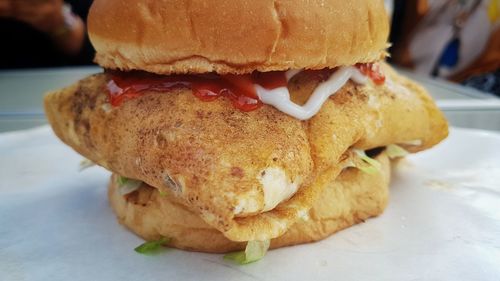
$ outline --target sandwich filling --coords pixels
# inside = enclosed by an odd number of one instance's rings
[[[181,204],[228,239],[236,242],[268,240],[282,235],[313,206],[323,190],[340,175],[343,169],[357,169],[376,175],[378,166],[365,151],[394,144],[401,144],[412,153],[427,148],[440,141],[446,135],[446,122],[426,93],[413,83],[399,76],[386,65],[381,63],[382,70],[387,76],[386,84],[382,74],[373,71],[373,66],[345,68],[330,70],[275,72],[233,76],[210,74],[203,75],[163,76],[138,72],[108,72],[91,76],[65,89],[49,94],[46,99],[46,112],[57,135],[91,161],[123,177],[118,194],[129,194],[134,190],[141,190],[141,181],[168,195],[175,204]],[[290,94],[289,101],[299,106],[307,106],[316,91],[341,73],[348,73],[349,80],[335,93],[326,99],[318,114],[307,120],[301,121],[265,104],[259,95],[255,85],[271,89],[286,87]],[[248,93],[255,93],[252,106],[260,104],[255,110],[248,112],[236,108],[231,105],[249,105],[238,101],[251,99]],[[361,85],[349,79],[359,71],[367,79],[367,85]],[[396,92],[390,83],[404,87],[407,91]],[[400,149],[392,149],[395,155],[404,154]],[[213,101],[203,103],[200,97]]]
[[[195,96],[203,101],[213,101],[223,96],[229,99],[236,108],[246,112],[256,110],[264,104],[270,105],[283,112],[299,120],[307,120],[317,114],[327,99],[343,87],[350,79],[358,84],[365,84],[370,79],[379,86],[385,82],[385,76],[381,71],[378,63],[370,63],[368,64],[357,64],[353,66],[319,70],[297,70],[266,72],[256,72],[244,75],[234,75],[230,74],[222,75],[211,74],[197,75],[178,75],[162,76],[143,73],[113,73],[107,85],[110,103],[114,106],[119,106],[122,102],[140,96],[147,91],[165,92],[176,88],[183,87],[191,88]],[[289,82],[299,74],[306,75],[320,82],[305,103],[300,105],[292,101],[288,87]]]

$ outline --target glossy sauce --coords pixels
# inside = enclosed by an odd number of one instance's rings
[[[254,85],[257,84],[267,89],[273,89],[279,87],[286,87],[288,83],[284,72],[267,72],[242,75],[217,75],[213,74],[201,75],[177,75],[163,76],[144,73],[112,73],[111,78],[107,85],[110,105],[118,106],[126,101],[140,96],[146,91],[167,92],[177,88],[187,88],[191,89],[196,97],[203,101],[213,101],[223,96],[229,99],[235,107],[243,111],[251,111],[263,106],[257,95]]]
[[[112,106],[118,106],[126,101],[143,95],[146,91],[167,92],[180,88],[186,88],[191,89],[196,97],[203,101],[213,101],[221,97],[225,97],[229,99],[235,108],[246,112],[255,110],[263,105],[262,99],[263,93],[267,95],[275,90],[287,91],[288,80],[301,71],[291,70],[287,72],[282,71],[268,72],[255,72],[251,74],[239,75],[219,75],[215,74],[193,75],[175,75],[163,76],[140,72],[125,73],[121,72],[111,72],[107,86],[109,101]],[[357,64],[355,70],[371,78],[374,83],[379,85],[384,83],[385,77],[381,72],[378,64]],[[323,81],[332,80],[337,69],[324,69],[322,70],[305,70],[305,75],[321,83],[317,88],[321,88]],[[281,98],[280,103],[286,102]]]
[[[319,112],[323,105],[330,96],[334,95],[350,80],[357,84],[365,84],[368,79],[357,67],[338,67],[331,75],[312,77],[313,78],[321,80],[316,87],[304,105],[299,105],[291,101],[290,97],[290,93],[287,87],[282,87],[271,90],[264,89],[258,85],[255,85],[260,99],[263,103],[274,107],[282,112],[300,120],[307,120],[311,118]],[[322,80],[327,76],[327,80]]]
[[[365,63],[363,64],[356,64],[356,66],[361,72],[362,73],[370,78],[376,85],[383,85],[386,79],[385,75],[382,72],[378,63]]]

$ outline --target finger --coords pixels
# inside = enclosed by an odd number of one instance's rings
[[[11,1],[9,0],[0,0],[0,17],[10,17],[12,13],[12,8]]]
[[[16,0],[13,9],[13,17],[20,20],[30,23],[34,23],[38,22],[42,18],[50,17],[51,16],[49,12],[49,7],[46,7],[46,4],[41,4],[31,5],[30,3],[31,1],[26,0],[20,1]]]

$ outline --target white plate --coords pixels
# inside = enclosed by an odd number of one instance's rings
[[[272,251],[262,261],[246,266],[231,265],[222,260],[223,256],[170,250],[156,256],[137,255],[132,249],[143,241],[119,225],[107,204],[106,195],[107,172],[95,167],[80,173],[77,170],[80,157],[58,141],[47,126],[33,130],[0,135],[0,280],[273,280],[500,280],[500,135],[491,132],[454,129],[449,139],[434,149],[408,158],[395,169],[390,204],[382,216],[350,228],[318,243],[298,246]]]

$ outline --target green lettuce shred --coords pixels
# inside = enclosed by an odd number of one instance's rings
[[[409,141],[401,142],[401,144],[414,146],[418,146],[422,145],[423,141],[422,143],[422,140],[418,139]]]
[[[95,165],[97,165],[94,162],[88,159],[85,158],[81,160],[79,164],[79,170],[80,172],[86,169]]]
[[[225,255],[224,258],[226,260],[231,261],[239,265],[249,264],[258,261],[264,257],[270,245],[270,239],[265,241],[248,241],[245,251],[234,252]]]
[[[121,195],[125,195],[130,193],[136,190],[142,185],[142,181],[128,178],[122,176],[118,176],[117,178],[118,190]]]
[[[386,153],[389,158],[392,159],[403,157],[409,154],[409,152],[400,146],[399,146],[395,144],[391,144],[386,147]]]
[[[362,161],[356,163],[356,168],[360,169],[362,171],[368,174],[373,174],[378,173],[381,169],[381,164],[376,160],[366,155],[365,151],[358,149],[353,149],[353,151]]]
[[[165,237],[161,237],[159,240],[151,241],[146,242],[135,248],[134,250],[138,253],[146,255],[150,255],[159,252],[157,251],[161,249],[161,247],[169,243],[171,239]]]

